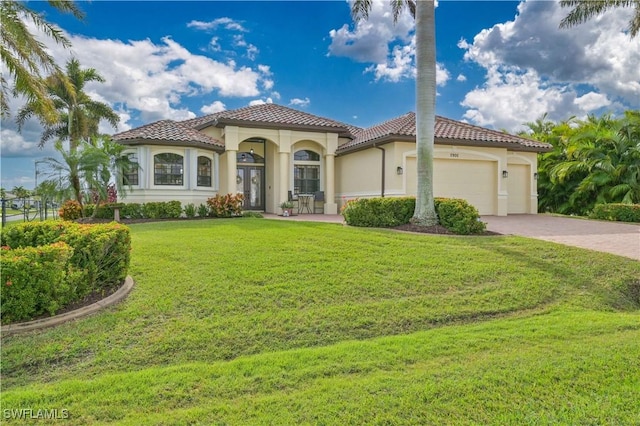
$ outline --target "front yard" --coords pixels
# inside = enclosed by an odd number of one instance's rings
[[[441,424],[570,424],[640,424],[640,365],[640,263],[629,259],[516,237],[454,237],[402,234],[391,231],[347,228],[339,225],[247,219],[132,224],[133,245],[131,271],[137,285],[124,304],[78,322],[27,335],[2,338],[2,409],[68,409],[68,424]]]

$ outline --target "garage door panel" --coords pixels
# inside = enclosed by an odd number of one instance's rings
[[[466,200],[477,208],[481,214],[497,214],[497,163],[490,161],[455,160],[441,159],[435,159],[434,164],[434,195],[438,197],[461,198]]]
[[[529,169],[529,165],[509,164],[508,167],[508,180],[507,184],[508,192],[508,214],[520,214],[529,213],[530,196]]]

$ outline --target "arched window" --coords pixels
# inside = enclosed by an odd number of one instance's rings
[[[183,156],[172,153],[162,153],[154,156],[154,185],[183,185]]]
[[[306,150],[299,150],[294,153],[294,194],[311,194],[320,190],[320,155],[314,151]]]
[[[197,177],[197,185],[199,186],[212,187],[212,162],[210,158],[203,156],[199,156],[198,159],[197,168],[198,172]]]

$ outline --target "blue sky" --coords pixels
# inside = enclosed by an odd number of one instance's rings
[[[86,89],[92,96],[110,104],[121,117],[118,132],[160,119],[184,119],[261,102],[274,102],[362,127],[366,127],[414,110],[414,21],[405,13],[394,26],[387,1],[375,2],[369,21],[354,24],[347,1],[293,2],[200,1],[196,2],[116,2],[97,1],[80,4],[87,17],[81,22],[51,10],[45,2],[28,2],[29,6],[46,14],[47,19],[63,28],[74,46],[70,52],[48,43],[52,54],[62,64],[73,54],[83,66],[96,68],[107,81],[103,84],[90,84]],[[558,22],[567,12],[551,1],[508,2],[441,1],[436,10],[436,30],[438,73],[437,114],[495,129],[520,130],[523,122],[532,121],[544,113],[557,120],[589,114],[640,108],[640,42],[624,33],[631,11],[620,9],[572,30],[558,30]],[[1,178],[3,187],[34,186],[34,161],[52,154],[52,142],[42,151],[36,147],[42,129],[33,120],[19,134],[10,120],[2,122]],[[11,102],[13,112],[21,106],[20,98]],[[102,131],[113,134],[116,130],[102,126]]]

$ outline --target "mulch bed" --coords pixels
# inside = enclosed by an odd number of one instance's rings
[[[427,227],[423,226],[415,225],[410,223],[406,224],[391,228],[391,229],[408,232],[423,233],[427,234],[450,235],[457,235],[452,232],[446,228],[441,225],[436,225]],[[474,234],[471,236],[482,236],[499,235],[503,235],[497,232],[489,231],[485,231],[480,234]]]

